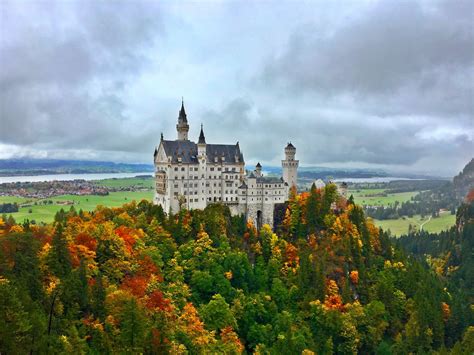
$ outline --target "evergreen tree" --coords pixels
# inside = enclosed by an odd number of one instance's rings
[[[68,243],[63,234],[63,225],[60,223],[56,223],[56,227],[54,235],[52,241],[51,249],[49,253],[48,261],[48,265],[52,273],[56,276],[62,279],[69,275],[72,268],[70,255],[68,247]]]

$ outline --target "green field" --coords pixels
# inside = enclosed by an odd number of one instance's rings
[[[142,199],[151,200],[153,196],[153,191],[148,191],[131,192],[129,191],[119,192],[112,192],[105,196],[89,195],[85,196],[65,195],[58,196],[46,199],[47,200],[52,200],[54,204],[50,205],[40,205],[39,203],[43,200],[37,200],[38,204],[20,208],[19,212],[11,214],[17,222],[21,222],[25,219],[34,220],[38,223],[39,222],[49,223],[54,220],[54,215],[62,208],[65,210],[69,210],[70,206],[74,206],[76,210],[91,211],[95,209],[97,205],[101,205],[109,207],[116,207],[132,201],[141,201]],[[74,203],[73,205],[61,205],[55,203],[59,202],[63,202],[65,201],[70,201]],[[31,208],[31,214],[29,211]]]
[[[7,203],[18,203],[18,204],[27,202],[32,200],[34,199],[29,199],[21,197],[11,196],[0,196],[0,204]]]
[[[385,196],[373,196],[378,194],[382,194],[386,191],[383,189],[359,189],[353,190],[349,189],[347,193],[347,196],[353,195],[354,199],[356,203],[362,205],[381,206],[385,206],[390,204],[394,204],[395,201],[402,202],[410,201],[411,198],[420,192],[417,191],[397,193],[390,193]]]
[[[450,214],[449,211],[441,214],[439,218],[432,218],[428,222],[429,216],[422,219],[420,215],[417,215],[413,217],[406,217],[393,220],[374,220],[375,224],[385,230],[390,230],[392,234],[398,236],[408,233],[409,224],[416,226],[419,230],[422,223],[423,225],[423,229],[429,232],[439,232],[450,228],[455,222],[455,216]],[[385,206],[396,203],[394,201],[403,202],[410,201],[412,197],[419,193],[418,191],[395,193],[390,193],[385,196],[374,196],[374,195],[386,193],[384,189],[350,189],[347,194],[348,196],[353,195],[355,202],[360,205]]]
[[[435,233],[448,229],[455,224],[456,217],[449,212],[444,212],[438,217],[429,219],[429,217],[421,218],[421,216],[417,215],[411,218],[407,217],[402,218],[394,220],[374,220],[375,224],[385,230],[391,230],[392,235],[399,236],[403,234],[407,234],[410,223],[411,224],[416,226],[419,231],[421,224],[423,224],[423,230]]]
[[[139,178],[135,177],[133,178],[116,178],[100,180],[94,181],[95,184],[111,188],[132,187],[140,187],[150,189],[154,188],[153,178]]]

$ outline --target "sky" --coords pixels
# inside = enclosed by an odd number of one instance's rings
[[[285,145],[291,141],[296,147],[300,166],[315,166],[383,169],[391,172],[420,173],[441,176],[454,176],[474,155],[474,1],[449,1],[223,1],[16,1],[0,0],[0,159],[29,157],[151,163],[162,131],[166,139],[175,139],[178,113],[183,96],[190,127],[189,138],[197,141],[202,122],[208,143],[239,143],[247,164],[280,165]]]

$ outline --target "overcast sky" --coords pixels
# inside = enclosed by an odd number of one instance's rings
[[[190,126],[190,138],[196,141],[203,122],[207,143],[234,143],[238,141],[248,164],[279,165],[286,142],[292,141],[302,166],[365,167],[448,176],[456,174],[474,155],[474,1],[290,1],[165,2],[149,1],[1,1],[0,36],[0,159],[22,156],[152,163],[153,152],[162,131],[166,139],[176,139],[175,124],[183,95]]]

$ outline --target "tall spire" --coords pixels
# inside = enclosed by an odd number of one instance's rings
[[[179,119],[185,121],[183,122],[187,122],[187,117],[184,106],[184,99],[182,96],[182,104],[181,108],[179,112]]]
[[[203,130],[203,126],[201,123],[201,129],[199,137],[198,144],[206,144],[205,138]]]

